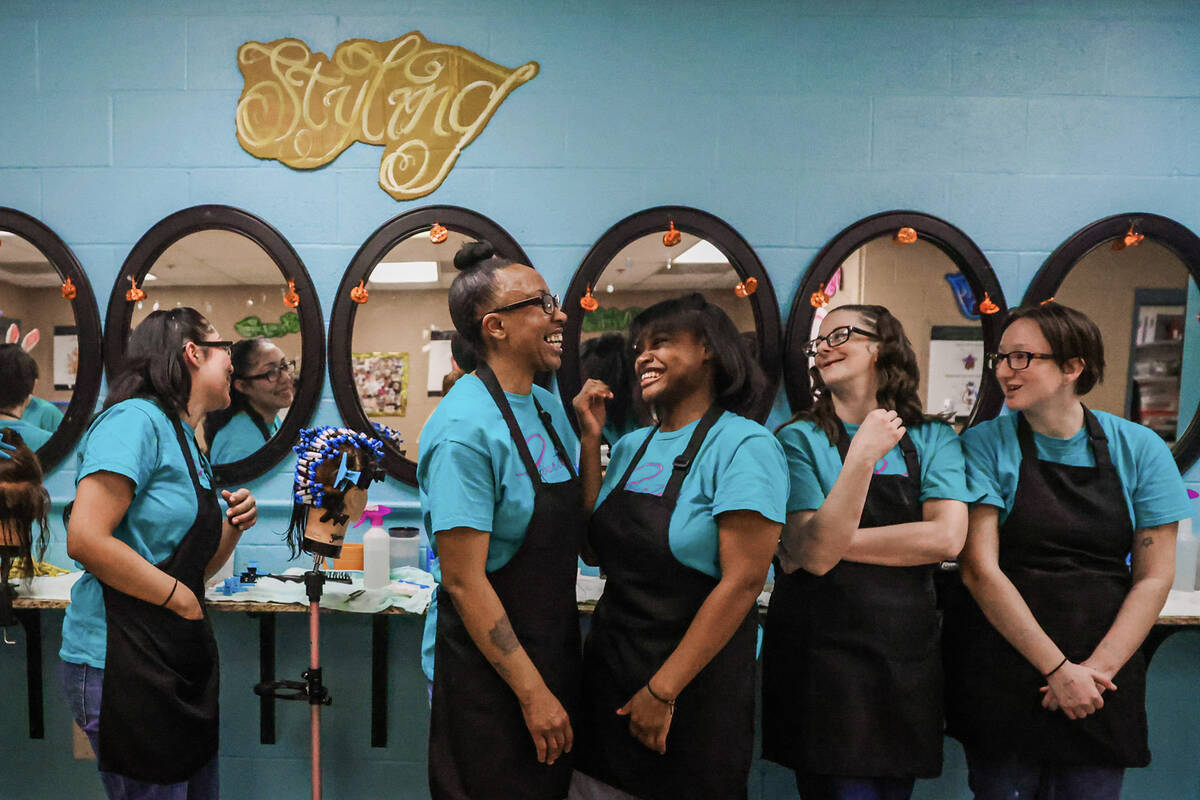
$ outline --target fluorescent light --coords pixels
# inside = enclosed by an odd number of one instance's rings
[[[438,279],[438,261],[403,261],[401,262],[382,262],[376,265],[369,277],[369,282],[377,284],[396,283],[435,283]]]
[[[13,232],[9,231],[0,230],[0,237],[15,237],[18,235]]]
[[[150,273],[147,273],[144,277],[144,282],[149,281],[158,280],[157,276]]]
[[[713,264],[728,263],[728,259],[721,251],[708,241],[702,239],[672,260],[675,264]]]

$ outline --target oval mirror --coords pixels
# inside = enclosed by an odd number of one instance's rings
[[[330,375],[335,401],[346,425],[369,433],[373,422],[386,425],[402,434],[402,444],[386,441],[383,466],[395,478],[416,486],[416,463],[420,431],[443,395],[454,366],[451,346],[454,328],[448,310],[448,290],[457,272],[452,261],[463,242],[487,239],[504,258],[529,265],[528,256],[504,229],[479,213],[453,206],[427,206],[402,214],[386,222],[366,240],[346,270],[335,298],[330,321],[329,351]]]
[[[960,431],[969,424],[996,416],[1003,400],[993,376],[983,373],[984,353],[995,347],[1005,306],[1001,288],[984,254],[963,232],[939,218],[913,211],[891,211],[865,218],[842,231],[818,254],[794,299],[786,333],[785,377],[791,407],[797,411],[811,405],[811,359],[804,354],[804,344],[815,336],[826,313],[839,306],[854,304],[885,305],[901,323],[916,353],[921,378],[919,390],[927,413],[947,416]]]
[[[16,366],[16,359],[24,359],[15,348],[25,351],[36,366],[36,379],[29,394],[21,379],[7,375],[0,376],[0,382],[6,387],[0,407],[0,427],[14,427],[36,451],[45,472],[53,469],[78,441],[93,412],[101,381],[101,332],[97,305],[89,281],[72,252],[55,233],[33,217],[12,209],[0,208],[0,335],[14,346],[12,359],[6,357],[3,363]]]
[[[1200,423],[1197,419],[1197,401],[1200,396],[1200,369],[1185,369],[1184,365],[1200,363],[1200,291],[1200,238],[1176,221],[1152,214],[1132,213],[1107,217],[1081,229],[1053,252],[1032,280],[1023,301],[1034,304],[1050,298],[1084,312],[1096,322],[1103,335],[1106,361],[1104,381],[1085,396],[1086,405],[1144,424],[1160,435],[1171,447],[1181,471],[1186,471],[1200,454]]]
[[[200,206],[175,213],[151,228],[130,252],[110,297],[106,329],[108,371],[111,378],[123,355],[130,330],[154,310],[190,305],[205,316],[223,338],[234,342],[231,408],[208,417],[196,437],[209,456],[217,485],[239,484],[259,476],[284,457],[315,409],[323,378],[323,337],[321,308],[307,271],[295,252],[278,231],[250,213],[225,206]]]
[[[664,206],[638,212],[612,226],[593,246],[572,279],[563,307],[569,317],[564,330],[563,359],[558,382],[567,407],[587,377],[604,379],[615,393],[604,435],[611,445],[618,437],[650,422],[632,375],[631,344],[627,340],[628,326],[640,311],[658,302],[699,291],[707,301],[722,308],[749,342],[768,378],[768,388],[752,416],[760,422],[767,418],[778,385],[780,320],[774,290],[763,266],[749,244],[727,223],[708,213],[688,207]]]

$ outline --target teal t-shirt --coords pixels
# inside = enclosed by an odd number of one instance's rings
[[[128,510],[112,534],[152,564],[158,563],[170,556],[194,522],[198,511],[194,487],[170,419],[154,401],[137,398],[120,402],[99,415],[81,441],[76,482],[93,473],[105,471],[123,475],[134,482],[134,495]],[[87,572],[74,584],[64,619],[60,657],[65,661],[104,668],[106,655],[106,632],[105,609],[101,586],[94,576]],[[199,482],[204,488],[211,488],[211,469],[198,450],[191,427],[184,421],[183,427],[190,452],[200,471]]]
[[[481,380],[472,374],[462,377],[441,401],[421,432],[417,477],[425,530],[436,553],[436,532],[463,526],[490,533],[486,570],[490,573],[505,565],[520,548],[535,505],[533,485],[501,413]],[[505,394],[543,481],[552,484],[570,479],[573,469],[561,462],[535,408],[534,397],[551,416],[553,425],[568,455],[578,461],[579,443],[560,402],[548,391],[535,385],[530,395]],[[564,535],[575,535],[565,528]]]
[[[709,432],[681,486],[680,493],[669,523],[668,540],[671,552],[680,563],[715,577],[720,578],[718,515],[730,510],[751,510],[774,522],[783,523],[788,488],[786,464],[781,446],[764,426],[758,423],[727,411],[720,417]],[[657,431],[625,486],[630,491],[661,495],[671,475],[674,459],[683,453],[699,420],[672,432]],[[614,447],[597,501],[597,510],[619,482],[651,430],[644,427],[621,438]]]
[[[819,508],[831,490],[841,470],[842,461],[836,445],[831,444],[824,431],[810,420],[799,420],[783,427],[777,435],[787,457],[791,483],[787,507],[788,513]],[[965,477],[964,458],[960,442],[952,427],[944,422],[931,421],[907,430],[916,450],[921,471],[920,482],[920,500],[943,499],[971,502],[978,496],[971,494]],[[875,467],[874,474],[907,475],[907,466],[898,444]],[[847,433],[852,439],[860,426],[856,424],[845,424]]]
[[[210,444],[209,455],[211,463],[222,464],[238,461],[256,452],[279,428],[278,418],[273,418],[266,423],[270,435],[265,437],[247,413],[243,411],[236,414],[217,433]]]
[[[26,445],[31,450],[36,451],[51,438],[53,434],[23,419],[16,420],[4,418],[0,418],[0,428],[11,428],[20,434]]]
[[[1149,428],[1102,411],[1093,411],[1107,438],[1111,458],[1119,477],[1134,530],[1178,521],[1192,516],[1192,509],[1183,480],[1168,447],[1158,435]],[[965,431],[962,437],[966,458],[968,480],[980,503],[1000,508],[1000,523],[1004,522],[1013,506],[1019,476],[1020,448],[1017,436],[1017,414],[1007,414],[979,424]],[[1039,459],[1068,465],[1092,467],[1096,462],[1084,427],[1067,440],[1033,433]]]
[[[64,413],[54,404],[41,398],[33,396],[23,415],[22,420],[51,433],[55,432],[64,418]]]

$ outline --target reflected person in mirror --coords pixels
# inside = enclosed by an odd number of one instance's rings
[[[818,336],[790,358],[811,358],[812,402],[776,432],[787,455],[791,484],[763,645],[763,757],[793,769],[803,800],[904,800],[912,794],[916,779],[941,773],[943,736],[941,645],[933,576],[941,561],[955,558],[966,536],[968,491],[961,445],[951,425],[925,414],[918,395],[919,375],[916,356],[899,320],[881,305],[848,305],[835,308],[822,320]]]
[[[290,407],[294,399],[295,386],[294,373],[295,362],[287,359],[282,350],[267,338],[257,337],[240,341],[233,345],[231,358],[233,369],[230,392],[231,401],[228,407],[208,414],[204,423],[204,435],[209,447],[208,453],[211,463],[222,464],[238,461],[256,452],[277,432],[280,423],[279,413]]]
[[[753,753],[755,660],[758,619],[756,602],[763,588],[784,518],[788,484],[783,449],[766,428],[743,415],[756,406],[767,381],[726,312],[696,293],[654,304],[633,319],[634,366],[644,402],[655,412],[659,424],[634,431],[617,441],[602,483],[600,476],[600,443],[610,392],[601,382],[589,379],[574,402],[582,440],[581,465],[585,498],[594,504],[584,558],[600,565],[607,577],[584,650],[584,710],[579,723],[578,771],[570,797],[576,800],[714,798],[745,798]]]
[[[1177,522],[1193,515],[1186,489],[1168,447],[1152,429],[1084,405],[1083,397],[1103,379],[1105,362],[1101,333],[1093,321],[1074,308],[1053,303],[1014,310],[1004,322],[998,351],[986,359],[1004,393],[1009,413],[972,427],[963,434],[968,479],[978,499],[971,507],[967,543],[959,559],[965,591],[946,606],[947,731],[964,743],[971,787],[977,798],[1053,797],[1059,800],[1114,800],[1119,797],[1125,768],[1145,766],[1150,760],[1145,702],[1146,665],[1139,648],[1163,609],[1173,578]]]
[[[35,565],[43,556],[47,546],[50,529],[48,521],[50,498],[42,483],[43,473],[37,457],[14,428],[0,429],[0,628],[18,624],[11,606],[16,593],[9,583],[10,576],[31,579],[36,571]],[[13,572],[17,558],[21,561],[19,571]],[[39,531],[35,538],[34,528]]]
[[[19,344],[0,344],[0,429],[11,428],[21,434],[24,441],[30,449],[37,450],[51,438],[53,431],[48,431],[23,418],[32,400],[38,379],[38,369],[35,359]]]
[[[580,373],[584,380],[595,379],[605,384],[613,396],[605,402],[605,421],[601,437],[611,447],[623,436],[639,427],[635,402],[631,348],[621,333],[610,332],[583,342],[580,347]]]
[[[456,329],[479,359],[474,373],[461,377],[442,400],[421,433],[417,476],[425,528],[439,560],[443,579],[439,590],[429,748],[430,792],[435,799],[562,800],[570,778],[574,718],[579,695],[580,645],[575,589],[578,547],[583,523],[582,499],[575,467],[579,443],[558,399],[534,382],[534,374],[560,367],[565,314],[536,269],[497,256],[488,241],[466,243],[454,258],[458,273],[449,291],[449,310]]]
[[[67,525],[67,551],[86,571],[74,585],[64,620],[60,653],[65,693],[74,717],[97,752],[102,782],[110,798],[209,800],[218,797],[218,656],[203,598],[205,580],[226,561],[243,532],[257,521],[256,500],[246,488],[218,493],[228,508],[222,513],[208,461],[199,450],[194,433],[206,414],[229,405],[230,346],[194,308],[183,307],[152,312],[132,331],[123,363],[112,384],[103,409],[80,442],[76,495]]]

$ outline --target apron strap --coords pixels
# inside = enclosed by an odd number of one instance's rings
[[[684,479],[688,473],[695,457],[702,445],[708,433],[718,420],[724,414],[724,409],[718,405],[714,404],[708,410],[702,418],[693,433],[685,450],[674,460],[672,474],[662,495],[662,499],[673,507],[676,501]]]
[[[921,484],[920,463],[916,448],[906,429],[898,445],[905,461],[908,476],[917,488],[919,493]],[[850,438],[843,422],[838,417],[838,422],[840,434],[837,444],[840,457],[844,465],[848,452]]]
[[[571,459],[560,439],[553,424],[553,419],[549,412],[544,411],[534,396],[533,401],[540,420],[550,438],[561,463],[566,467],[572,479],[576,478],[577,474]]]
[[[643,442],[634,456],[620,481],[614,488],[614,492],[620,491],[624,489],[627,482],[638,465],[655,433],[659,430],[659,424],[656,423],[645,438]]]
[[[520,429],[510,405],[493,372],[485,363],[480,363],[476,369],[476,374],[485,385],[502,415],[509,429],[510,435],[525,466],[528,474],[535,487],[542,485],[541,475],[531,455],[524,435]]]
[[[192,456],[182,424],[177,415],[167,413],[173,427],[192,481],[194,489],[198,497],[206,490],[200,485],[197,466]],[[200,456],[202,460],[201,465],[207,467],[208,463],[206,458],[201,452]]]
[[[1112,463],[1106,436],[1096,416],[1085,406],[1081,405],[1084,412],[1084,426],[1091,444],[1097,468],[1112,468]],[[1018,424],[1017,431],[1023,460],[1028,459],[1036,461],[1037,457],[1036,445],[1032,429],[1023,413],[1018,412]]]

